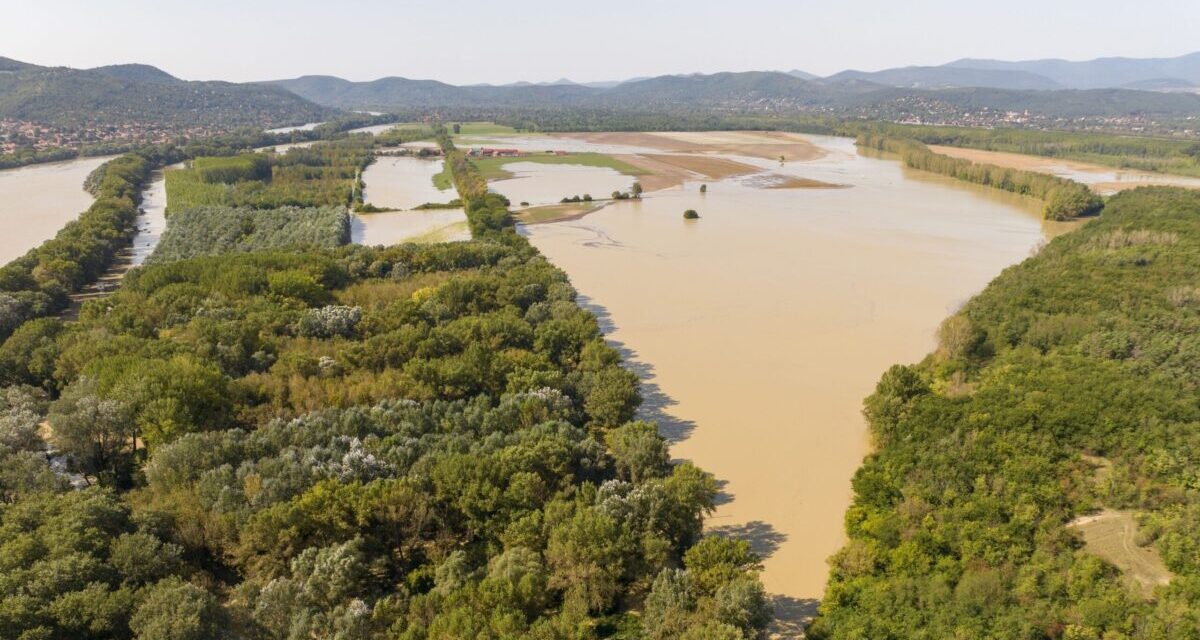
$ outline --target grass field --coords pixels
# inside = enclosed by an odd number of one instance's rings
[[[515,212],[516,221],[527,224],[534,224],[564,221],[578,218],[593,212],[605,206],[609,202],[568,203],[533,207]]]
[[[608,168],[615,170],[624,175],[635,176],[646,175],[650,172],[624,161],[600,153],[580,153],[559,156],[546,154],[529,155],[518,157],[472,158],[471,161],[488,181],[508,179],[514,175],[505,169],[505,165],[522,162],[559,165],[575,165]],[[448,165],[444,163],[442,171],[433,176],[433,183],[439,189],[449,189],[452,185],[452,180]]]
[[[1105,510],[1097,514],[1078,518],[1070,526],[1082,533],[1085,543],[1085,549],[1115,566],[1148,598],[1156,585],[1168,584],[1172,576],[1154,546],[1139,546],[1136,541],[1138,526],[1134,513],[1126,511]]]

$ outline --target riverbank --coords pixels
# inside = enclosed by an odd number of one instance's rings
[[[945,146],[929,145],[932,151],[955,158],[1020,170],[1032,171],[1072,179],[1089,185],[1100,195],[1110,195],[1143,186],[1177,186],[1200,190],[1200,179],[1167,174],[1125,169],[1115,169],[1109,166],[1070,160],[1005,152]]]
[[[577,221],[525,227],[533,244],[570,275],[584,302],[601,317],[606,337],[626,355],[642,378],[645,418],[656,421],[672,445],[672,455],[711,470],[723,488],[709,528],[748,542],[765,558],[764,583],[773,595],[786,632],[793,633],[813,612],[824,591],[828,557],[844,543],[843,517],[851,497],[850,480],[869,448],[861,407],[880,370],[898,359],[917,359],[930,348],[934,331],[944,316],[1003,269],[1027,256],[1046,236],[1036,201],[907,169],[894,162],[858,154],[851,139],[809,138],[821,151],[814,160],[787,164],[760,158],[755,166],[764,173],[849,186],[841,189],[767,189],[748,184],[743,176],[710,183],[706,194],[694,189],[661,190],[640,201],[620,201]],[[679,213],[688,208],[699,210],[701,221],[684,225]]]

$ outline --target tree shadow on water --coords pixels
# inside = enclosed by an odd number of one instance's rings
[[[658,385],[653,381],[656,376],[653,365],[638,360],[636,352],[622,343],[611,338],[615,325],[608,310],[583,294],[577,294],[577,303],[594,315],[609,345],[620,353],[625,368],[633,373],[639,378],[642,401],[637,414],[638,419],[657,424],[660,433],[669,444],[675,444],[688,439],[696,426],[694,421],[679,419],[668,410],[679,403],[664,393]]]
[[[787,539],[787,535],[775,529],[771,524],[757,520],[740,524],[715,527],[709,529],[710,533],[736,540],[741,540],[749,543],[752,551],[762,559],[770,558]]]
[[[773,606],[775,618],[767,629],[767,637],[773,639],[788,640],[806,637],[804,631],[807,626],[816,615],[819,600],[810,598],[797,598],[780,595],[769,595]]]

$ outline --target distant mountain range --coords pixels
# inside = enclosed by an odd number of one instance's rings
[[[760,89],[777,98],[781,89],[797,99],[803,93],[809,101],[833,99],[838,90],[855,89],[850,93],[861,94],[863,89],[886,87],[931,90],[974,88],[1031,91],[1118,89],[1163,92],[1200,92],[1200,52],[1174,58],[1107,58],[1078,62],[1059,60],[1008,61],[963,59],[939,66],[906,66],[871,72],[848,70],[823,78],[804,71],[677,75],[601,82],[577,83],[565,78],[543,83],[520,82],[497,86],[484,84],[459,87],[438,82],[391,77],[368,82],[351,82],[328,76],[310,76],[272,82],[322,105],[349,108],[373,107],[384,108],[460,105],[465,106],[533,106],[594,99],[607,103],[619,102],[627,86],[653,81],[627,93],[650,97],[656,103],[667,98],[650,90],[656,86],[668,92],[712,84],[707,78]],[[811,85],[787,84],[782,75],[814,83]],[[775,86],[761,87],[764,82]]]
[[[61,67],[44,67],[0,57],[0,117],[33,122],[47,126],[66,128],[122,125],[130,123],[167,130],[211,127],[225,129],[243,126],[265,126],[322,120],[336,113],[329,108],[317,105],[282,88],[268,85],[221,82],[192,82],[181,80],[155,67],[139,64],[117,65],[84,70]]]
[[[1193,89],[1200,88],[1200,52],[1173,58],[1149,58],[1145,59],[1112,57],[1079,62],[1051,59],[1012,62],[993,60],[963,59],[952,62],[940,68],[1023,72],[1037,75],[1051,80],[1064,88],[1083,89],[1112,88],[1128,88],[1157,84],[1175,89],[1185,87]]]
[[[822,78],[800,70],[678,75],[579,84],[564,78],[553,82],[458,86],[436,81],[390,77],[359,83],[331,76],[310,76],[258,83],[188,82],[144,64],[115,65],[84,70],[36,65],[0,57],[0,117],[89,132],[100,126],[134,123],[151,132],[276,126],[327,120],[341,110],[464,109],[537,109],[592,108],[632,110],[733,109],[761,112],[813,110],[828,114],[907,121],[956,123],[987,126],[1038,118],[1047,126],[1057,126],[1055,118],[1109,118],[1162,119],[1177,122],[1200,113],[1200,53],[1166,59],[1107,58],[1082,62],[1039,60],[1021,62],[963,59],[942,66],[902,67],[870,72],[850,70]]]
[[[616,82],[581,84],[564,79],[550,83],[458,86],[436,81],[389,77],[367,82],[354,82],[330,76],[310,76],[270,82],[318,104],[343,109],[502,108],[583,108],[644,109],[721,107],[757,109],[814,109],[873,117],[945,121],[956,111],[1034,112],[1049,118],[1123,117],[1127,116],[1177,118],[1200,114],[1200,97],[1189,90],[1200,83],[1200,53],[1169,60],[1110,59],[1077,63],[1037,61],[1022,64],[961,60],[938,67],[905,67],[873,72],[847,71],[823,78],[797,70],[659,76]],[[1031,69],[1054,68],[1053,78]]]

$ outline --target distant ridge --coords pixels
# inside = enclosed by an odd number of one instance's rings
[[[178,83],[183,81],[164,71],[153,66],[142,64],[122,64],[97,67],[91,70],[92,71],[123,80],[139,82]]]
[[[1025,90],[1049,90],[1065,88],[1057,82],[1047,77],[1021,70],[995,69],[982,69],[939,66],[935,67],[910,66],[873,72],[849,70],[830,76],[831,80],[853,78],[896,87],[935,89],[965,87],[980,87]]]
[[[353,82],[329,76],[309,76],[271,82],[318,104],[344,109],[506,108],[603,108],[636,110],[686,108],[731,108],[753,110],[818,109],[890,119],[930,118],[939,120],[953,114],[984,109],[1000,113],[1029,111],[1051,117],[1107,117],[1156,115],[1174,119],[1200,113],[1200,97],[1182,92],[1156,92],[1119,88],[1080,91],[1059,89],[1053,81],[1022,71],[911,67],[888,72],[845,72],[815,81],[784,72],[739,72],[658,76],[599,87],[576,84],[533,84],[498,86],[457,86],[435,81],[390,77],[367,82]],[[972,85],[984,81],[1003,85],[998,87]]]
[[[132,123],[153,128],[172,130],[207,128],[225,130],[246,126],[265,127],[328,119],[334,112],[278,87],[222,82],[195,82],[183,81],[155,67],[142,64],[122,64],[83,70],[64,67],[45,67],[0,57],[0,117],[30,121],[53,127],[69,128]]]
[[[965,58],[948,63],[945,67],[991,70],[1025,71],[1046,77],[1065,87],[1080,89],[1113,88],[1165,78],[1172,78],[1200,85],[1200,51],[1173,58],[1138,58],[1110,57],[1078,62],[1059,59],[1050,59],[1019,61],[1006,61]]]

